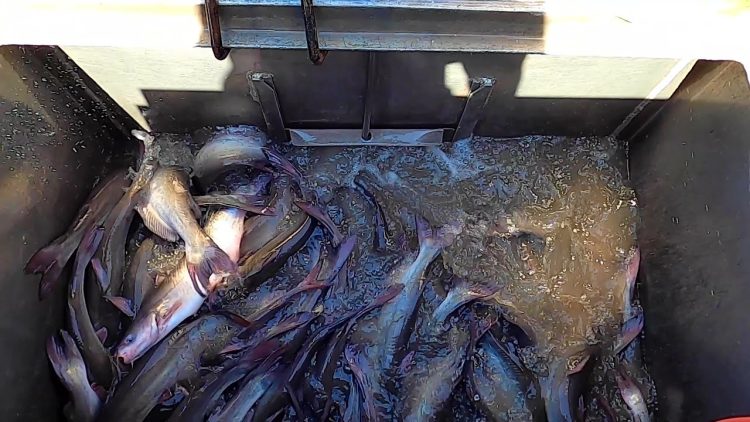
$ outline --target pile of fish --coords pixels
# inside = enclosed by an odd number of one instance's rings
[[[48,296],[62,281],[71,260],[66,329],[48,339],[47,351],[52,367],[70,396],[64,415],[71,421],[140,421],[148,418],[195,421],[314,420],[376,421],[383,420],[427,421],[446,417],[500,421],[566,421],[592,419],[645,421],[650,418],[644,393],[633,378],[640,369],[638,340],[644,319],[633,295],[640,257],[636,247],[608,255],[615,264],[609,299],[622,310],[613,333],[599,326],[580,341],[560,340],[544,328],[553,323],[534,314],[523,302],[511,301],[497,285],[451,274],[447,262],[440,266],[449,286],[440,304],[414,326],[434,262],[446,248],[454,247],[466,232],[465,221],[455,221],[434,225],[416,213],[404,212],[401,224],[412,229],[398,238],[389,232],[379,202],[364,183],[352,183],[377,212],[372,230],[375,250],[395,249],[401,257],[391,267],[388,285],[353,306],[344,299],[362,292],[350,274],[365,271],[356,235],[344,235],[312,191],[304,189],[303,174],[258,132],[253,135],[218,131],[195,155],[191,169],[160,164],[160,147],[149,133],[133,131],[142,146],[136,171],[117,170],[97,185],[69,230],[30,258],[25,271],[41,274],[40,297]],[[498,216],[486,236],[517,241],[526,266],[524,277],[546,275],[542,261],[553,261],[565,220],[557,213],[541,222],[510,213]],[[600,371],[616,382],[617,398],[587,388],[593,372]],[[523,351],[535,347],[547,351],[545,364],[537,366]],[[282,270],[297,286],[276,290],[276,275]],[[461,416],[450,415],[451,407],[472,407]],[[618,411],[615,401],[626,404],[627,416]],[[581,247],[604,244],[588,238]],[[543,247],[534,249],[529,239],[541,240]]]

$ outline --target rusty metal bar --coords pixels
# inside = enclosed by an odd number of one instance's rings
[[[326,56],[327,52],[321,50],[320,48],[318,31],[313,6],[313,0],[301,0],[301,3],[303,11],[303,18],[305,31],[305,35],[309,57],[312,63],[318,65],[322,64]]]
[[[223,46],[220,20],[218,4],[218,0],[205,0],[205,6],[206,18],[210,40],[211,48],[216,59],[223,60],[228,56],[230,49]]]

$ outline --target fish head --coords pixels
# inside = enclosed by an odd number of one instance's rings
[[[129,328],[124,338],[121,340],[116,349],[115,358],[126,364],[130,364],[140,357],[152,346],[158,342],[161,337],[159,328],[157,322],[156,315],[152,312],[148,312],[144,317],[136,318],[133,323]]]

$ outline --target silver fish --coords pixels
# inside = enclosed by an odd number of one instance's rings
[[[175,167],[162,167],[157,169],[143,195],[136,205],[136,209],[143,219],[146,226],[153,232],[166,240],[174,242],[181,238],[185,243],[185,248],[187,271],[192,280],[206,288],[212,275],[226,276],[236,272],[236,263],[223,251],[216,244],[201,228],[196,220],[200,214],[200,210],[193,200],[188,189],[189,185],[187,173]]]
[[[140,357],[151,347],[170,333],[180,323],[197,312],[207,296],[224,278],[222,274],[212,274],[204,286],[193,283],[186,258],[178,266],[144,301],[135,319],[117,348],[115,356],[126,363],[130,363]],[[239,258],[239,246],[243,231],[245,211],[232,208],[216,211],[209,216],[206,225],[206,232],[232,263]]]
[[[101,400],[89,383],[86,366],[82,356],[74,340],[66,331],[62,330],[59,338],[55,336],[50,337],[47,342],[47,355],[55,372],[72,397],[72,403],[66,409],[67,415],[72,422],[87,422],[95,420],[101,405]]]

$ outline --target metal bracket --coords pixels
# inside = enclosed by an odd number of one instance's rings
[[[481,116],[483,110],[488,101],[495,83],[495,78],[471,78],[471,91],[467,97],[464,109],[460,117],[452,139],[453,142],[471,137],[476,126]]]
[[[276,142],[290,142],[298,146],[361,146],[366,145],[389,146],[429,146],[440,145],[452,132],[454,141],[470,137],[490,96],[495,80],[491,78],[476,78],[471,80],[471,91],[467,97],[465,106],[456,129],[372,129],[373,97],[376,90],[376,54],[371,52],[368,61],[367,80],[362,129],[286,129],[280,107],[272,74],[247,72],[247,77],[252,97],[260,106],[266,125],[269,138]]]
[[[218,0],[205,0],[205,11],[211,46],[215,58],[219,60],[223,60],[228,56],[230,49],[223,46],[220,21],[219,13]]]
[[[313,64],[318,65],[322,64],[327,53],[328,52],[320,50],[318,32],[313,7],[313,0],[301,0],[306,39],[309,57]]]
[[[267,133],[270,139],[276,142],[288,142],[288,139],[283,120],[272,74],[268,73],[256,73],[248,72],[247,77],[251,94],[254,100],[259,103],[267,128]]]

